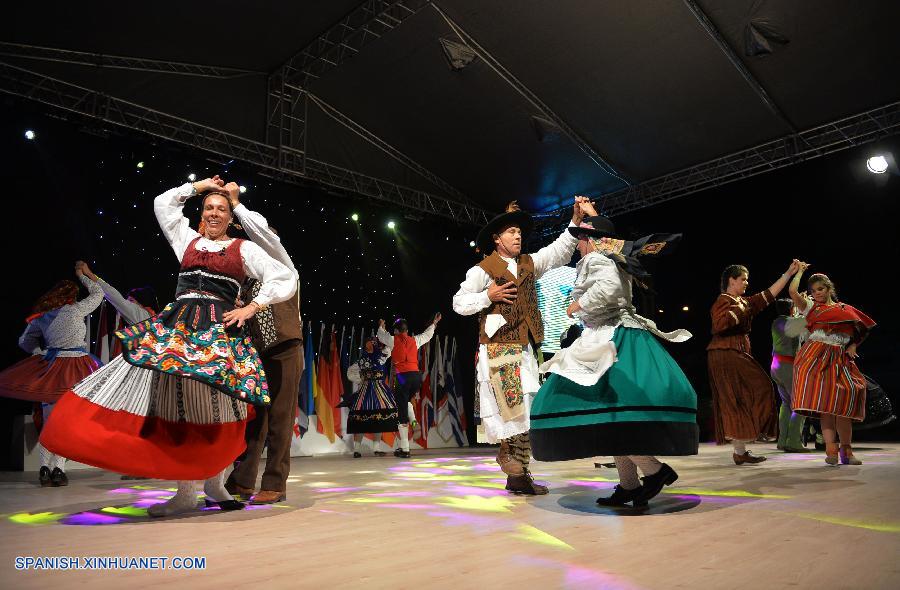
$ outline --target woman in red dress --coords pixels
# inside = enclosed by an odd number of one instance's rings
[[[856,365],[857,349],[876,322],[852,306],[838,301],[833,282],[825,274],[817,273],[810,276],[808,286],[811,299],[798,292],[800,278],[808,265],[804,262],[789,286],[789,293],[794,303],[806,316],[809,336],[795,357],[794,379],[795,412],[820,418],[822,431],[826,446],[826,463],[830,465],[845,464],[860,465],[861,461],[853,455],[851,445],[853,421],[863,421],[865,414],[867,381]]]

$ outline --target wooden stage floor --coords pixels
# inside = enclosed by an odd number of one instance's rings
[[[38,488],[35,473],[0,473],[0,588],[86,587],[97,588],[373,588],[542,589],[557,588],[668,589],[672,588],[748,590],[795,588],[900,589],[900,444],[863,443],[857,452],[864,466],[824,467],[823,454],[785,455],[768,444],[751,448],[770,457],[760,466],[734,466],[728,448],[703,444],[699,456],[669,460],[681,478],[652,502],[647,513],[599,508],[594,500],[614,486],[614,470],[594,467],[594,461],[533,464],[536,477],[552,486],[548,497],[507,496],[491,449],[419,452],[412,459],[329,457],[293,459],[287,503],[230,513],[202,509],[169,519],[150,519],[145,507],[172,494],[166,481],[121,481],[117,475],[97,470],[73,470],[68,488]],[[206,557],[204,570],[15,570],[16,556]]]

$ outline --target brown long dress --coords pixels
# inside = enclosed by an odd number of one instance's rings
[[[717,444],[723,444],[728,440],[753,441],[761,435],[772,436],[776,435],[775,397],[772,382],[768,374],[751,355],[749,335],[753,318],[776,299],[768,289],[748,298],[732,296],[724,293],[720,294],[711,309],[712,329],[712,339],[708,347],[708,369],[713,398],[713,410],[715,422],[715,436]]]

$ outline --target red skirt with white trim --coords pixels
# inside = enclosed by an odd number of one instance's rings
[[[53,420],[48,421],[40,437],[41,443],[49,450],[76,461],[124,474],[171,480],[203,480],[220,472],[245,450],[244,430],[253,413],[249,406],[195,379],[160,372],[130,364],[120,356],[85,379],[63,396],[54,409]]]

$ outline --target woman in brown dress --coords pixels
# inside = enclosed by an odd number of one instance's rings
[[[749,270],[743,265],[731,265],[722,273],[721,292],[711,309],[712,329],[712,340],[707,348],[709,377],[712,391],[717,443],[733,442],[733,459],[736,465],[761,463],[766,457],[755,456],[746,450],[746,443],[754,441],[761,435],[775,435],[774,391],[770,376],[751,355],[749,335],[753,318],[774,301],[800,267],[800,261],[794,260],[786,272],[767,289],[749,297],[743,297],[749,285]]]

